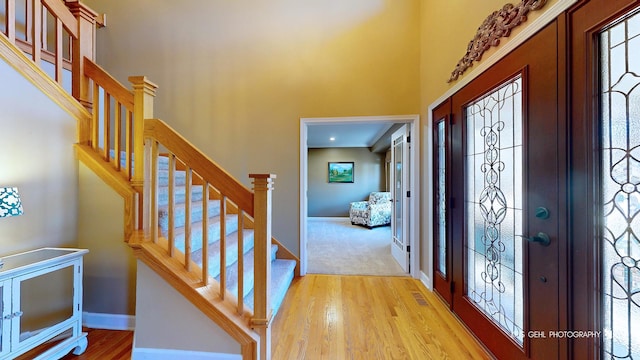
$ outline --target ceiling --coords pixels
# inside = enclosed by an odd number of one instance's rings
[[[393,127],[395,129],[393,122],[385,122],[378,121],[374,122],[370,122],[342,124],[336,123],[310,124],[307,129],[307,144],[308,148],[353,147],[371,147]],[[390,133],[382,139],[390,145]],[[331,142],[330,138],[336,139]]]

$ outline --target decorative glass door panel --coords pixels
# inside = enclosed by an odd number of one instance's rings
[[[446,159],[446,122],[443,120],[437,123],[435,144],[436,142],[436,162],[435,166],[436,176],[436,202],[437,206],[436,215],[436,219],[437,247],[438,251],[437,258],[438,260],[437,269],[445,278],[447,275],[447,245],[446,241],[447,235],[447,197],[446,176],[447,172]]]
[[[434,120],[433,135],[433,162],[434,166],[433,175],[434,188],[433,193],[433,211],[434,215],[433,228],[433,239],[434,243],[433,258],[433,288],[447,304],[452,305],[452,290],[453,272],[451,236],[451,211],[450,207],[451,191],[450,187],[451,157],[451,143],[450,139],[451,133],[451,102],[447,100],[433,109],[432,116]]]
[[[394,161],[393,159],[394,167],[394,192],[393,196],[394,200],[394,230],[393,235],[394,241],[398,246],[402,246],[403,242],[403,228],[402,224],[403,214],[403,208],[402,204],[403,196],[403,181],[402,183],[403,175],[403,146],[404,138],[399,138],[394,140]]]
[[[524,337],[523,298],[523,257],[522,240],[518,235],[523,234],[523,194],[522,183],[523,179],[522,88],[522,78],[518,76],[466,107],[466,125],[467,129],[465,159],[467,180],[465,210],[467,218],[466,267],[467,271],[466,294],[473,303],[477,307],[516,342],[522,345]]]
[[[602,217],[600,230],[602,298],[601,306],[603,338],[602,343],[602,356],[607,358],[626,359],[640,359],[640,12],[631,15],[600,32],[601,104],[601,213]]]

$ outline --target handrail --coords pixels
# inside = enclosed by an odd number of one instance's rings
[[[36,64],[40,63],[44,53],[44,58],[54,64],[55,72],[53,76],[60,84],[66,59],[71,60],[70,50],[64,55],[63,32],[64,27],[69,38],[78,39],[78,21],[61,0],[26,0],[25,5],[25,19],[17,20],[16,15],[16,0],[5,0],[5,18],[6,30],[5,34],[11,42],[25,50]],[[53,51],[49,50],[47,44],[50,30],[47,25],[48,18],[43,14],[43,7],[51,14],[55,22],[55,28],[52,34],[55,42]],[[16,38],[16,23],[24,21],[24,39]]]
[[[135,121],[139,119],[134,119],[134,94],[99,66],[89,59],[83,58],[84,76],[93,82],[91,96],[93,100],[92,109],[92,118],[89,137],[89,145],[96,151],[100,152],[104,160],[111,163],[116,170],[123,170],[123,176],[128,180],[132,180],[134,171],[134,141],[133,134]],[[138,160],[142,161],[142,157]]]
[[[215,179],[214,187],[218,189],[250,216],[254,216],[253,199],[253,193],[211,159],[201,152],[187,140],[171,128],[161,120],[157,119],[147,119],[145,122],[145,128],[144,133],[146,137],[154,138],[184,162],[189,164],[192,169],[207,179]]]
[[[58,83],[62,85],[65,71],[71,68],[72,92],[75,98],[81,102],[85,107],[90,107],[91,100],[87,94],[88,81],[81,79],[83,72],[83,58],[88,56],[91,60],[95,52],[94,45],[94,36],[97,14],[77,0],[29,0],[23,1],[24,9],[16,12],[16,0],[4,0],[5,6],[5,11],[0,22],[5,24],[5,34],[9,41],[29,55],[35,64],[40,65],[43,60],[54,64],[53,73],[49,75]],[[53,29],[49,25],[49,18],[53,18]],[[23,14],[24,18],[17,18],[17,14]],[[52,38],[54,43],[47,44]],[[23,32],[17,29],[24,29]]]
[[[77,39],[79,35],[78,26],[78,21],[64,3],[59,0],[41,0],[43,4],[55,18],[61,20],[62,24],[69,34],[75,39]]]
[[[127,89],[124,85],[114,78],[107,72],[88,58],[84,58],[85,70],[85,75],[92,79],[95,83],[104,89],[108,93],[129,110],[133,111],[134,101],[133,93]]]

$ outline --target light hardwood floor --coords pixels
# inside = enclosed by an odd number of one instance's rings
[[[417,280],[406,277],[308,275],[295,279],[272,326],[272,360],[361,359],[405,359],[412,360],[435,359],[492,359],[479,344],[434,294],[425,290]],[[130,359],[133,333],[129,331],[113,331],[88,329],[89,348],[82,356],[67,355],[63,360],[121,360]]]
[[[417,280],[407,277],[307,275],[294,281],[273,325],[273,340],[272,347],[273,359],[417,359],[492,359],[434,294],[425,290]]]

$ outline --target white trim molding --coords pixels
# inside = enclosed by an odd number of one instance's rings
[[[432,284],[432,283],[429,277],[422,271],[420,273],[420,277],[419,279],[421,282],[428,290],[433,291]]]
[[[411,251],[410,264],[410,275],[414,278],[418,278],[420,270],[420,234],[420,226],[421,222],[420,203],[421,196],[420,181],[421,165],[420,161],[419,148],[416,144],[420,144],[420,115],[411,114],[409,115],[370,116],[315,118],[300,118],[300,192],[299,196],[300,200],[299,214],[300,218],[300,247],[301,275],[305,276],[307,268],[307,253],[306,249],[307,239],[307,225],[308,203],[307,199],[308,181],[308,151],[307,140],[308,126],[328,123],[337,124],[360,124],[385,122],[390,123],[405,123],[410,126],[411,136],[410,162],[411,172],[409,181],[411,194],[409,209],[412,219],[409,231]]]
[[[242,360],[242,356],[238,354],[215,353],[195,351],[166,349],[142,348],[135,348],[132,352],[132,360],[180,360],[184,359],[197,360]]]
[[[135,316],[131,315],[98,313],[82,312],[83,326],[94,329],[121,330],[135,330]]]

